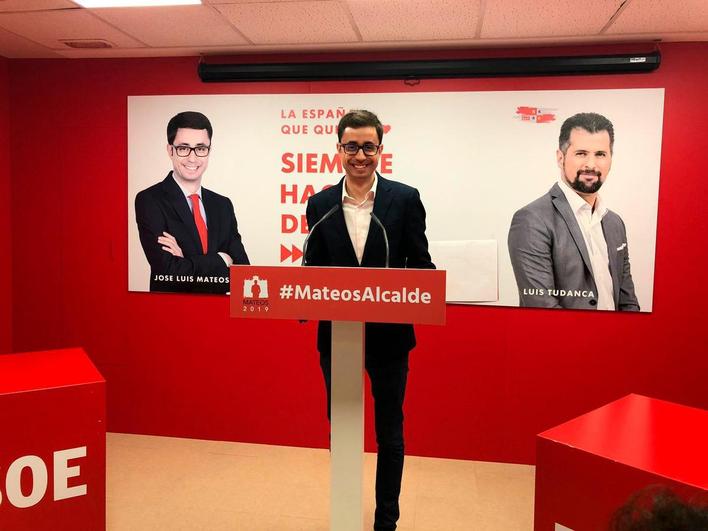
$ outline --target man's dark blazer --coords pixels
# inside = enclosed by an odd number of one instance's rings
[[[135,199],[135,211],[141,244],[151,268],[150,291],[177,292],[224,293],[229,292],[229,282],[197,282],[198,277],[229,277],[229,271],[223,259],[216,253],[223,252],[231,256],[235,264],[249,264],[248,257],[242,244],[232,203],[228,198],[202,187],[202,197],[208,230],[208,249],[204,255],[194,218],[184,194],[170,172],[164,180],[138,193]],[[164,231],[175,237],[185,258],[174,256],[162,248],[157,239]],[[174,282],[156,281],[155,275],[172,275]]]
[[[598,292],[592,270],[589,254],[579,225],[568,201],[559,185],[555,184],[548,193],[516,212],[512,220],[508,237],[508,246],[520,297],[520,306],[557,308],[596,309]],[[640,311],[631,274],[625,226],[620,216],[608,210],[601,222],[608,252],[609,268],[613,284],[613,297],[616,310],[625,311]],[[589,296],[561,296],[559,291],[585,293]]]
[[[428,243],[425,233],[425,210],[416,189],[401,183],[385,179],[379,175],[374,202],[373,212],[386,228],[390,247],[389,264],[391,268],[407,268],[434,269],[428,249]],[[335,205],[340,205],[339,209],[312,232],[307,249],[306,264],[314,266],[331,266],[360,267],[347,228],[341,204],[344,178],[337,184],[316,194],[309,199],[306,211],[308,226],[312,227]],[[368,354],[384,354],[389,351],[410,351],[415,345],[415,337],[412,324],[365,323],[365,347]],[[386,254],[384,236],[380,228],[372,218],[363,254],[361,267],[384,267]],[[318,330],[318,350],[322,353],[331,353],[331,322],[321,321]]]

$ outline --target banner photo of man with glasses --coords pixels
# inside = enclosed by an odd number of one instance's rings
[[[230,199],[203,187],[202,182],[211,155],[213,130],[209,119],[202,113],[187,110],[172,117],[167,126],[167,153],[173,168],[162,181],[138,193],[135,199],[135,216],[141,245],[150,266],[149,291],[168,292],[225,293],[229,291],[229,266],[233,264],[248,264],[249,260],[239,233],[233,205]]]

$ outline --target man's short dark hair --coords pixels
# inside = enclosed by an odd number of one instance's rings
[[[561,127],[559,138],[559,148],[562,153],[565,154],[570,143],[570,136],[573,129],[578,128],[582,129],[592,134],[607,130],[610,141],[610,151],[612,152],[614,141],[614,130],[612,122],[602,115],[595,113],[578,113],[565,120]]]
[[[708,529],[708,506],[704,495],[698,494],[694,500],[685,501],[667,487],[660,485],[650,485],[632,495],[626,504],[619,508],[613,516],[609,527],[610,531],[692,531]]]
[[[202,130],[206,129],[210,141],[211,141],[213,132],[212,126],[208,118],[202,113],[194,111],[186,111],[179,113],[170,119],[167,126],[167,136],[168,144],[172,145],[175,139],[178,129],[182,128],[191,129]]]
[[[378,142],[381,143],[383,136],[383,126],[377,116],[372,112],[365,110],[351,110],[340,119],[337,131],[340,143],[345,129],[349,127],[354,129],[366,127],[375,127],[378,137]]]

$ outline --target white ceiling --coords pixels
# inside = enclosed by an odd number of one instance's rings
[[[708,41],[708,0],[259,0],[204,0],[202,6],[93,9],[82,8],[70,0],[0,0],[0,56],[11,58],[147,57],[152,56],[215,55],[273,52],[340,51],[429,49],[666,41]],[[64,41],[83,41],[102,40],[112,47],[103,49],[71,49]]]

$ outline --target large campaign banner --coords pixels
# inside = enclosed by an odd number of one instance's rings
[[[226,293],[229,274],[219,275],[210,270],[157,270],[148,260],[148,237],[136,220],[135,196],[165,180],[173,165],[168,152],[166,126],[171,117],[183,111],[198,111],[208,117],[214,129],[206,168],[201,186],[231,200],[242,243],[252,265],[299,265],[306,233],[305,210],[308,197],[342,179],[343,171],[337,150],[336,124],[349,109],[365,109],[375,112],[385,126],[378,172],[383,176],[418,188],[427,213],[427,232],[432,258],[438,268],[447,270],[447,302],[595,309],[602,289],[618,309],[651,311],[652,305],[664,89],[601,90],[336,94],[135,96],[128,99],[128,195],[129,287],[130,291],[160,291],[161,281],[176,291]],[[559,165],[559,132],[564,121],[577,113],[596,113],[610,120],[614,130],[614,144],[604,156],[600,147],[579,154],[573,144]],[[579,159],[590,156],[602,171],[598,222],[584,227],[571,189],[561,187],[561,172],[580,166]],[[601,269],[602,256],[610,275],[592,274]],[[206,212],[206,225],[210,226],[210,212]],[[182,211],[189,206],[185,196]]]

